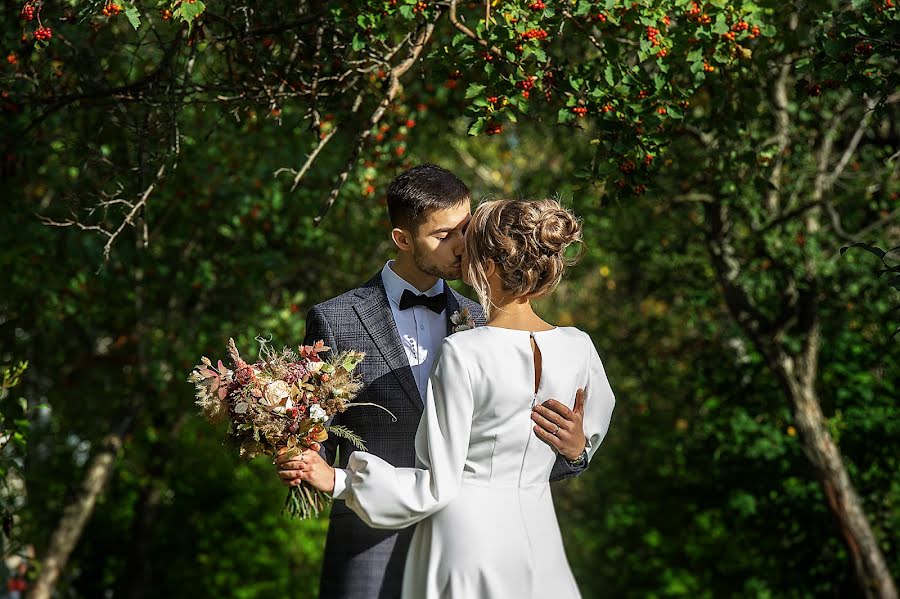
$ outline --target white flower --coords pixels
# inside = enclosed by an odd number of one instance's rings
[[[475,328],[475,322],[471,314],[467,308],[463,308],[461,311],[457,311],[452,314],[450,318],[451,322],[454,326],[452,328],[452,333],[468,330]]]
[[[290,387],[285,381],[277,380],[267,384],[264,393],[264,399],[263,403],[273,408],[282,405],[286,399],[289,400],[290,396]]]
[[[312,420],[320,422],[324,422],[327,418],[327,413],[321,406],[317,404],[313,404],[310,408],[309,412],[309,416]]]

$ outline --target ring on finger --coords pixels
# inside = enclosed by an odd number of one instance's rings
[[[557,436],[560,429],[559,425],[556,425],[556,427],[554,431],[551,433],[555,436]]]

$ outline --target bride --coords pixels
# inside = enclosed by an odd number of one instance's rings
[[[556,457],[551,446],[532,435],[533,408],[548,397],[574,398],[579,387],[585,389],[584,430],[589,461],[607,432],[615,400],[599,356],[587,334],[574,327],[554,327],[535,314],[529,300],[548,296],[558,284],[569,261],[563,255],[570,244],[581,241],[581,227],[575,217],[553,200],[531,201],[501,200],[484,203],[476,209],[467,231],[462,277],[477,291],[489,324],[457,333],[445,338],[429,381],[425,409],[416,437],[417,468],[398,468],[367,452],[353,452],[347,469],[334,469],[312,450],[302,453],[301,479],[343,501],[371,527],[400,529],[418,523],[406,560],[403,587],[403,598],[574,598],[580,595],[567,561],[548,482]]]

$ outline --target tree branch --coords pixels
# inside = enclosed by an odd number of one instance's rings
[[[438,11],[433,21],[428,23],[422,28],[411,46],[408,58],[390,70],[386,93],[370,117],[358,133],[351,154],[342,171],[338,176],[326,201],[318,216],[314,220],[314,225],[319,226],[334,204],[343,186],[356,163],[366,141],[383,116],[387,108],[391,105],[401,86],[399,80],[415,63],[434,32],[436,23],[442,15],[444,11]]]
[[[462,33],[474,40],[494,54],[500,57],[503,57],[501,50],[495,46],[490,45],[487,41],[479,37],[470,29],[460,21],[458,20],[457,13],[457,6],[458,0],[451,0],[449,6],[449,18],[453,26]]]

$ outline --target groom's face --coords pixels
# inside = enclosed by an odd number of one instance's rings
[[[470,202],[467,200],[453,208],[433,211],[417,229],[412,242],[412,255],[417,268],[427,274],[448,280],[453,280],[461,278],[461,258],[463,254],[465,231],[471,217]]]

